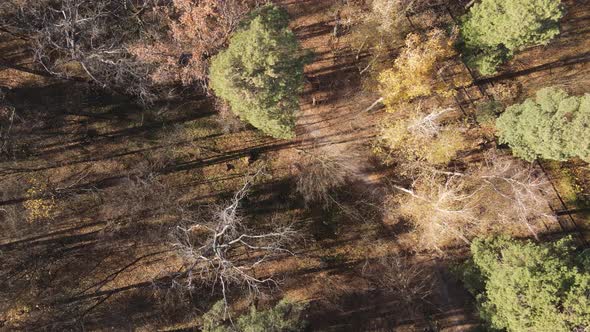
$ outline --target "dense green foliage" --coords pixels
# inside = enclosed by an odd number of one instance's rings
[[[515,52],[527,47],[542,44],[546,44],[559,33],[558,23],[563,14],[560,0],[483,0],[474,5],[463,19],[461,30],[466,49],[467,61],[469,65],[475,67],[483,74],[494,74],[497,67]]]
[[[585,263],[581,257],[574,254],[570,239],[567,238],[552,244],[539,244],[515,240],[505,237],[477,240],[472,243],[471,250],[473,257],[463,270],[463,277],[469,289],[477,296],[481,316],[494,328],[512,331],[545,331],[550,332],[584,330],[590,327],[590,274]]]
[[[538,157],[556,160],[566,160],[573,157],[579,157],[586,161],[590,160],[590,93],[580,97],[576,96],[569,96],[565,91],[554,88],[546,88],[538,91],[535,99],[531,98],[520,104],[512,105],[497,119],[496,124],[501,143],[507,143],[511,146],[514,155],[530,161]]]
[[[273,5],[267,5],[255,11],[244,21],[239,29],[230,39],[229,47],[217,55],[212,60],[210,70],[210,84],[217,96],[228,102],[233,112],[241,118],[267,134],[279,138],[290,138],[294,136],[295,114],[299,107],[298,96],[303,84],[303,66],[306,59],[294,34],[288,27],[288,17],[285,11]]]
[[[248,313],[241,316],[234,321],[235,325],[225,324],[224,319],[224,303],[221,301],[215,304],[203,317],[203,332],[231,332],[235,331],[244,332],[294,332],[303,330],[305,323],[300,317],[303,305],[295,304],[286,300],[283,300],[274,307],[266,310],[258,311],[253,306]]]

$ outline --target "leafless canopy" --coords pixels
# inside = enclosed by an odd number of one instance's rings
[[[135,60],[125,47],[127,42],[137,37],[141,28],[141,22],[138,16],[143,8],[152,5],[152,0],[136,1],[132,2],[111,0],[17,0],[5,2],[0,10],[0,22],[3,27],[9,27],[20,35],[28,36],[35,59],[47,72],[59,77],[77,76],[77,71],[82,71],[93,81],[102,87],[115,89],[138,96],[142,102],[149,102],[154,98],[148,79],[149,67]]]
[[[509,156],[503,156],[491,151],[480,166],[466,173],[431,171],[426,171],[416,178],[410,188],[394,185],[396,191],[403,193],[401,197],[394,195],[392,200],[399,203],[390,208],[390,213],[398,213],[402,216],[409,219],[415,224],[422,242],[427,246],[439,250],[457,240],[469,243],[472,237],[502,231],[519,235],[530,234],[536,238],[546,222],[555,218],[549,207],[544,191],[548,183],[542,174],[532,166],[519,161]]]
[[[429,271],[423,266],[415,262],[412,262],[410,258],[396,255],[381,257],[371,271],[365,271],[365,273],[372,273],[376,278],[377,284],[383,289],[396,295],[404,305],[410,305],[419,301],[425,300],[432,292],[432,281],[433,277]]]
[[[441,118],[444,114],[454,110],[451,108],[439,108],[433,110],[429,112],[426,112],[412,120],[408,127],[408,131],[415,135],[418,135],[423,137],[430,138],[434,137],[439,134],[442,129]]]
[[[228,291],[231,286],[239,286],[247,288],[251,294],[257,294],[262,286],[272,286],[278,284],[271,276],[261,277],[256,275],[255,269],[272,257],[282,254],[293,254],[287,247],[296,235],[291,225],[283,226],[274,226],[272,230],[260,232],[249,226],[240,204],[246,196],[254,178],[250,177],[245,183],[241,189],[237,191],[232,199],[221,204],[212,205],[203,211],[196,213],[190,213],[186,212],[183,224],[178,226],[173,233],[173,245],[184,262],[186,282],[185,286],[189,289],[194,288],[196,283],[204,283],[209,285],[214,289],[220,287],[225,300]]]
[[[302,195],[306,202],[318,202],[326,206],[337,203],[333,197],[333,190],[343,185],[357,177],[360,172],[360,168],[358,162],[359,157],[354,152],[338,150],[335,146],[331,145],[313,150],[299,150],[304,156],[305,165],[301,166],[300,172],[297,178],[297,191]]]

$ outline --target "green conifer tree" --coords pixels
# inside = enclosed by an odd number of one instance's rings
[[[571,239],[567,238],[552,244],[538,244],[528,241],[519,241],[504,237],[482,240],[477,240],[472,243],[471,250],[473,257],[463,270],[463,276],[470,290],[476,295],[481,315],[493,328],[517,332],[556,332],[583,331],[590,328],[590,274],[582,256],[574,254]]]
[[[203,323],[202,332],[296,332],[303,331],[305,326],[305,321],[301,318],[301,314],[304,307],[302,304],[297,304],[284,299],[275,306],[265,310],[258,310],[253,306],[248,313],[240,316],[235,320],[235,324],[230,324],[224,319],[226,318],[223,301],[218,302],[206,313],[202,317]]]
[[[462,18],[461,33],[466,47],[466,60],[469,65],[478,69],[481,73],[486,75],[495,73],[497,67],[515,52],[534,45],[546,44],[552,39],[559,34],[559,21],[563,15],[561,0],[482,0],[472,6],[469,12]]]
[[[546,88],[538,91],[535,98],[531,98],[522,103],[510,106],[496,121],[496,125],[501,143],[506,143],[513,149],[513,154],[526,160],[531,161],[539,157],[549,159],[561,161],[576,157],[590,162],[590,93],[580,97],[576,96],[569,96],[565,91],[555,88]]]
[[[295,114],[299,107],[298,95],[303,85],[303,67],[307,59],[293,33],[288,27],[288,17],[286,12],[274,5],[267,5],[256,10],[243,22],[238,30],[230,39],[228,48],[217,55],[212,59],[210,70],[210,85],[217,96],[228,102],[232,111],[242,119],[271,136],[278,138],[294,138]]]

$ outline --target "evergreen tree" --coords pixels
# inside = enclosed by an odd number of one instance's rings
[[[469,12],[462,20],[462,36],[465,43],[468,64],[476,68],[483,74],[494,74],[497,66],[503,62],[516,51],[535,45],[546,44],[553,38],[559,34],[559,28],[558,23],[563,15],[561,0],[484,0],[472,6]]]
[[[294,137],[295,113],[299,109],[298,95],[303,85],[303,67],[306,59],[294,34],[288,27],[288,17],[285,11],[273,5],[267,5],[253,12],[241,25],[237,32],[231,37],[228,48],[217,55],[212,59],[210,71],[210,84],[216,95],[228,102],[233,112],[241,118],[269,135],[278,138],[290,138]]]
[[[515,240],[505,237],[483,240],[477,240],[472,243],[471,250],[473,257],[464,270],[463,275],[468,287],[477,297],[481,316],[495,328],[510,331],[525,331],[552,332],[586,330],[590,327],[590,274],[583,258],[574,254],[570,239],[567,238],[552,244],[540,244]]]
[[[293,303],[286,300],[282,300],[274,307],[262,311],[258,310],[254,307],[246,314],[239,316],[236,321],[235,325],[228,324],[224,320],[224,303],[221,301],[217,302],[203,317],[203,332],[295,332],[303,330],[305,323],[300,317],[303,307],[302,305]]]
[[[538,157],[556,160],[566,160],[573,157],[578,157],[590,162],[590,93],[580,97],[574,96],[569,96],[565,91],[554,88],[546,88],[537,92],[535,99],[531,98],[522,103],[510,106],[496,121],[500,142],[509,144],[513,150],[513,154],[526,160],[531,161]]]
[[[249,313],[238,318],[237,325],[239,330],[243,332],[292,332],[303,331],[304,323],[299,317],[303,307],[288,301],[282,300],[273,308],[263,311],[259,311],[252,307]]]

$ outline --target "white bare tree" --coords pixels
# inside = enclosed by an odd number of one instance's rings
[[[274,222],[268,223],[274,226],[272,230],[258,231],[249,225],[248,221],[241,208],[242,201],[246,197],[253,180],[260,172],[249,178],[230,200],[221,204],[215,204],[198,213],[187,213],[182,225],[177,226],[173,234],[173,245],[184,262],[185,270],[183,274],[185,282],[184,286],[190,289],[194,287],[196,283],[205,283],[213,288],[220,287],[224,300],[227,304],[228,291],[233,285],[247,288],[250,294],[257,295],[263,286],[277,286],[277,281],[271,276],[260,277],[256,275],[256,268],[270,259],[278,255],[285,254],[294,255],[288,248],[297,234],[291,225],[281,226]]]
[[[456,239],[468,244],[470,235],[468,233],[477,222],[477,215],[474,203],[474,193],[465,190],[462,176],[452,175],[444,178],[438,175],[422,176],[415,180],[409,189],[393,184],[393,188],[407,195],[400,198],[395,196],[400,208],[396,212],[410,219],[416,225],[422,240],[428,246],[442,252],[442,247],[451,243]]]
[[[430,138],[435,137],[444,128],[441,124],[441,118],[445,113],[455,110],[452,108],[438,108],[426,113],[422,113],[422,115],[412,119],[412,120],[408,125],[408,131],[414,134]]]
[[[403,196],[392,195],[387,205],[390,214],[397,214],[410,220],[414,223],[422,241],[429,247],[439,250],[457,240],[468,244],[473,237],[497,232],[512,233],[516,235],[530,234],[536,238],[548,221],[554,221],[555,217],[548,204],[547,197],[544,193],[548,183],[544,176],[531,165],[493,151],[487,154],[483,163],[474,169],[464,173],[457,172],[427,171],[416,178],[409,187],[395,185],[391,186]]]
[[[487,153],[484,164],[480,168],[473,172],[473,176],[482,180],[480,192],[486,195],[481,196],[483,200],[487,197],[494,197],[494,200],[489,200],[485,206],[487,215],[494,215],[500,223],[505,224],[515,221],[526,227],[533,236],[537,239],[540,228],[539,221],[556,221],[556,217],[549,206],[546,193],[549,189],[550,183],[543,173],[532,165],[508,156],[501,156],[493,152]],[[486,202],[482,201],[482,207]]]

